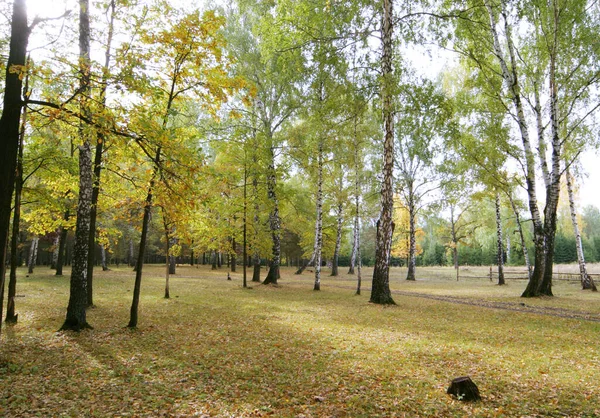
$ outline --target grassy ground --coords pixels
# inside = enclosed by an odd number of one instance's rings
[[[30,277],[19,276],[17,307],[19,324],[3,328],[0,349],[0,417],[54,416],[178,416],[232,417],[245,416],[311,417],[522,416],[600,416],[600,354],[598,347],[600,323],[435,301],[415,296],[395,295],[397,306],[385,307],[368,304],[369,292],[365,289],[362,296],[354,296],[355,278],[344,274],[335,280],[324,276],[320,293],[312,291],[310,271],[299,277],[284,269],[280,287],[252,284],[252,289],[241,288],[241,273],[232,274],[233,281],[226,281],[226,271],[212,272],[205,268],[180,267],[171,282],[171,300],[163,299],[163,267],[145,267],[138,330],[126,330],[134,273],[125,268],[96,273],[95,307],[88,312],[88,320],[95,329],[79,333],[56,333],[63,321],[68,300],[68,277],[57,278],[41,267]],[[502,288],[484,279],[452,280],[452,269],[443,274],[422,270],[417,283],[403,281],[404,270],[393,268],[391,284],[396,291],[458,296],[467,299],[522,303],[523,281],[512,281]],[[599,313],[599,295],[580,291],[577,283],[557,281],[554,298],[526,300],[526,304]],[[469,374],[482,391],[483,402],[465,404],[444,394],[452,378]],[[370,270],[365,270],[365,288],[369,286]]]

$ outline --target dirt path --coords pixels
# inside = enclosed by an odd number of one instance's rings
[[[548,307],[539,307],[528,305],[524,302],[502,302],[488,301],[463,297],[443,295],[434,295],[423,293],[409,291],[391,290],[392,294],[409,297],[413,297],[436,300],[449,303],[483,307],[485,308],[536,314],[571,319],[577,319],[595,322],[600,322],[600,314],[570,310],[562,308]],[[337,285],[328,283],[327,286],[348,289],[355,289],[354,287],[341,285]],[[370,287],[363,287],[362,291],[370,291]],[[299,284],[304,282],[296,281]]]
[[[584,312],[570,310],[561,308],[549,307],[537,307],[528,305],[523,302],[519,303],[501,302],[487,301],[454,296],[436,295],[432,295],[423,293],[402,291],[392,291],[392,293],[404,296],[437,300],[450,303],[484,307],[487,308],[522,312],[565,318],[587,320],[587,321],[600,322],[600,315]]]

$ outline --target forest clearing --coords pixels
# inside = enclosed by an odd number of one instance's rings
[[[526,280],[510,280],[502,287],[486,279],[465,278],[456,283],[453,268],[418,269],[418,281],[404,281],[406,269],[392,268],[390,284],[397,306],[369,304],[368,290],[355,297],[356,278],[343,272],[338,278],[324,277],[321,292],[312,291],[313,274],[295,275],[292,268],[282,268],[279,286],[250,283],[250,289],[242,288],[241,267],[228,282],[226,269],[211,271],[209,266],[178,266],[178,274],[171,276],[171,299],[164,299],[164,266],[147,266],[140,302],[140,322],[135,330],[126,327],[135,273],[128,267],[96,272],[96,307],[88,310],[88,322],[95,328],[78,333],[57,331],[63,320],[69,291],[69,277],[57,277],[40,267],[30,277],[20,268],[17,307],[19,323],[5,328],[0,347],[0,373],[3,380],[0,415],[8,417],[53,416],[170,416],[239,417],[262,416],[294,417],[527,416],[597,416],[600,379],[597,350],[599,322],[453,303],[396,293],[405,292],[519,306],[523,304],[551,311],[568,310],[600,319],[596,295],[581,290],[579,281],[555,280],[556,298],[521,299]],[[445,394],[451,379],[469,374],[482,393],[481,402],[465,403]],[[487,268],[463,268],[465,275],[485,275]],[[363,272],[367,276],[373,271],[366,267]],[[572,266],[556,266],[565,271]]]

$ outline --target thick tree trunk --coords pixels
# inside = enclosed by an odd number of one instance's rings
[[[38,249],[39,241],[39,237],[35,235],[32,239],[29,252],[28,263],[28,274],[32,274],[37,263]]]
[[[74,251],[70,284],[70,296],[66,318],[60,330],[70,330],[79,331],[85,328],[91,328],[87,322],[85,309],[88,305],[88,282],[87,272],[89,251],[94,251],[89,247],[90,225],[90,216],[92,204],[93,185],[91,151],[89,136],[82,121],[79,127],[79,135],[83,142],[79,149],[79,192]],[[91,91],[90,78],[90,37],[89,0],[80,0],[79,27],[80,67],[80,105],[82,114],[89,116],[89,100]]]
[[[18,259],[18,248],[20,229],[21,201],[23,182],[23,142],[25,131],[25,124],[26,108],[24,108],[24,117],[21,129],[21,133],[19,142],[19,146],[16,177],[15,184],[15,192],[13,218],[11,242],[10,274],[9,279],[7,301],[7,310],[5,322],[10,323],[16,323],[19,315],[15,313],[15,305]]]
[[[10,36],[9,55],[6,67],[5,85],[3,97],[3,108],[0,120],[0,296],[0,313],[3,312],[3,300],[5,281],[7,250],[12,198],[15,182],[19,137],[19,128],[21,116],[22,73],[11,71],[15,68],[24,68],[25,64],[27,47],[30,30],[27,23],[27,9],[25,0],[14,0]]]
[[[383,14],[382,39],[383,43],[382,72],[383,79],[381,93],[383,105],[383,113],[385,132],[383,152],[383,162],[381,200],[381,210],[377,226],[375,261],[370,302],[380,304],[395,304],[389,286],[389,265],[391,246],[394,227],[393,218],[393,179],[394,145],[394,129],[393,120],[394,116],[392,95],[393,87],[393,44],[393,9],[392,0],[383,0]]]
[[[572,180],[568,166],[565,174],[568,194],[571,219],[575,235],[578,261],[579,266],[582,289],[587,290],[598,291],[591,276],[588,274],[584,255],[582,241],[576,214],[575,203]]]
[[[506,61],[498,36],[496,18],[489,0],[484,0],[490,21],[490,29],[493,40],[494,53],[498,59],[504,81],[509,88],[509,94],[514,106],[521,136],[525,160],[525,171],[526,189],[528,194],[530,214],[532,218],[534,237],[535,255],[534,268],[527,286],[521,297],[535,297],[543,294],[551,295],[551,282],[542,286],[544,277],[548,274],[550,278],[552,265],[546,266],[547,256],[553,251],[545,244],[553,244],[547,242],[547,234],[537,203],[537,198],[535,168],[535,158],[532,150],[521,94],[519,80],[517,74],[517,59],[512,37],[512,28],[506,18],[507,14],[504,1],[502,5],[502,13],[505,17],[504,30],[510,62],[510,68]],[[546,207],[550,209],[547,201]]]
[[[268,168],[267,181],[267,196],[272,205],[272,208],[269,217],[269,223],[271,231],[272,243],[272,254],[268,274],[262,284],[277,284],[280,274],[279,270],[280,266],[281,249],[280,236],[280,225],[279,206],[276,189],[276,181],[275,160],[274,147],[269,147],[270,156],[270,160]]]
[[[252,281],[255,282],[260,282],[260,281],[261,259],[257,253],[256,252],[253,256],[253,274]]]
[[[496,191],[495,200],[496,219],[497,233],[497,252],[498,274],[498,285],[504,285],[505,283],[503,264],[504,253],[503,250],[502,226],[501,221],[501,210],[499,193]]]
[[[332,269],[331,276],[338,276],[339,272],[338,273],[339,252],[340,250],[343,231],[343,204],[338,202],[337,211],[337,222],[336,237],[336,241],[332,263]]]
[[[212,250],[211,253],[211,270],[217,270],[217,252],[214,250]]]

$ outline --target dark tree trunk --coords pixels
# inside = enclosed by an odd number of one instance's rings
[[[193,266],[194,264],[194,251],[193,247],[194,243],[194,240],[192,240],[191,245],[191,250],[190,248],[191,253],[190,260],[190,265]]]
[[[132,328],[137,327],[138,319],[138,311],[141,288],[142,273],[149,223],[152,206],[153,194],[153,190],[155,179],[158,173],[161,151],[161,147],[158,147],[154,161],[155,165],[152,180],[151,178],[147,197],[145,203],[141,235],[136,266],[136,273],[133,296],[132,303],[130,310],[130,320],[127,327]]]
[[[216,251],[213,250],[211,254],[211,259],[212,263],[211,270],[216,270],[217,268],[217,255]]]
[[[302,274],[306,268],[313,265],[314,263],[315,257],[315,253],[314,250],[310,258],[311,259],[308,259],[304,262],[300,266],[295,273],[297,275]]]
[[[252,281],[255,282],[260,282],[261,262],[260,258],[256,253],[253,258],[253,274]]]
[[[24,107],[19,143],[15,188],[14,208],[12,229],[11,246],[10,271],[7,301],[7,310],[5,322],[10,323],[16,323],[19,315],[15,313],[15,303],[17,276],[16,273],[18,265],[18,251],[21,205],[21,201],[23,182],[23,144],[25,132],[26,118],[27,109]],[[27,76],[25,90],[28,91],[28,84],[29,76]]]
[[[237,247],[235,238],[232,238],[232,252],[230,256],[230,264],[231,272],[236,272],[236,266],[237,262],[236,255]]]
[[[90,225],[89,248],[87,273],[88,277],[88,306],[93,306],[93,267],[95,263],[96,227],[97,213],[100,184],[101,169],[103,148],[106,137],[101,131],[98,131],[95,152],[93,168],[94,175],[92,197],[92,204],[90,218]],[[100,94],[100,105],[104,111],[106,107],[106,92],[108,84],[108,77],[109,71],[115,12],[115,4],[114,0],[110,4],[111,11],[107,39],[107,46],[105,52],[105,63],[104,63]],[[102,263],[103,272],[107,270],[105,258],[103,258]],[[102,246],[102,254],[105,256],[105,250]]]
[[[381,210],[379,219],[377,223],[377,231],[375,261],[370,302],[380,304],[395,304],[389,286],[389,263],[394,224],[392,220],[393,210],[393,173],[394,151],[393,100],[392,101],[393,71],[392,67],[393,59],[392,55],[393,47],[392,43],[393,27],[393,11],[392,0],[383,0],[384,11],[382,34],[383,47],[382,66],[382,74],[383,78],[381,95],[382,95],[385,135],[383,153],[383,178],[381,194]]]
[[[499,193],[496,192],[495,199],[496,218],[497,234],[497,252],[498,274],[498,285],[505,285],[504,270],[503,268],[504,260],[503,242],[502,235],[501,212],[500,200]]]
[[[408,207],[409,213],[409,250],[407,263],[408,267],[407,276],[406,280],[412,281],[416,281],[416,214],[417,210],[415,200],[413,189],[412,190],[413,185],[412,180],[410,184]]]
[[[22,75],[17,72],[11,72],[15,65],[24,68],[28,41],[30,30],[27,24],[26,0],[14,0],[11,25],[9,53],[6,69],[3,108],[0,120],[0,295],[4,296],[4,288],[6,268],[6,261],[12,198],[15,183],[19,138],[19,129],[22,103],[21,99],[22,87]],[[0,313],[3,312],[3,296],[0,300]]]

